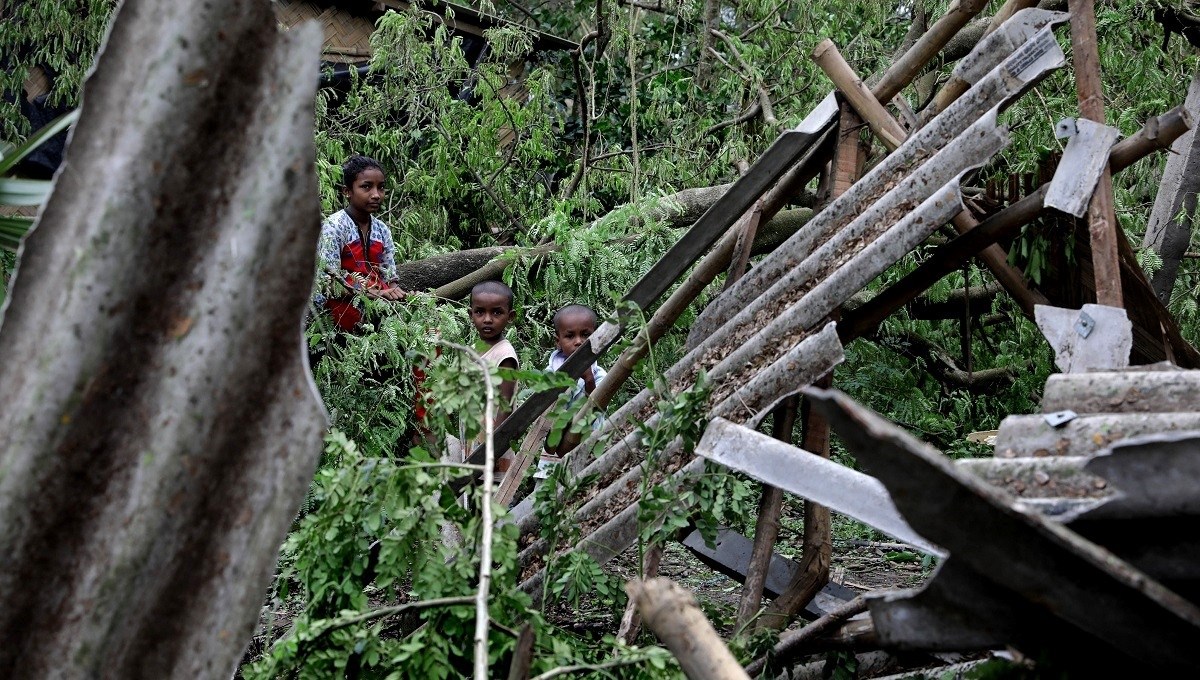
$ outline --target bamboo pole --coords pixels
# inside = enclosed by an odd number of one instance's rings
[[[1115,214],[1112,191],[1111,174],[1107,166],[1102,173],[1089,205],[1088,220],[1097,302],[1102,305],[1124,307],[1116,231],[1119,227]],[[1105,119],[1102,83],[1095,24],[1094,0],[1069,0],[1072,49],[1081,117],[1104,125]]]
[[[687,677],[696,680],[748,680],[748,676],[701,611],[691,593],[664,577],[644,581],[632,580],[625,587],[632,601],[636,602],[647,624],[664,643],[676,658]]]
[[[946,44],[973,18],[987,6],[987,0],[957,0],[937,22],[899,59],[895,61],[872,90],[876,99],[885,102],[890,100],[917,77],[926,64],[937,55]]]
[[[923,120],[928,120],[937,115],[970,88],[970,83],[963,79],[953,75],[950,80],[940,89],[922,115]],[[1039,0],[1007,0],[1004,4],[991,19],[983,35],[984,38],[996,30],[1015,13],[1021,10],[1036,6]]]
[[[907,136],[905,130],[885,109],[841,55],[835,43],[827,38],[820,42],[812,52],[812,58],[830,79],[852,107],[890,151],[895,150]]]

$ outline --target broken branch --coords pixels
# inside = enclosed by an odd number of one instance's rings
[[[784,665],[801,656],[806,643],[841,625],[845,621],[866,610],[866,601],[861,595],[840,606],[805,627],[782,636],[769,656],[779,664]],[[768,656],[757,658],[746,667],[746,673],[755,678],[764,670]]]
[[[699,608],[692,594],[664,577],[647,580],[632,580],[625,587],[632,601],[636,601],[646,623],[672,652],[689,678],[711,680],[735,680],[748,677]]]

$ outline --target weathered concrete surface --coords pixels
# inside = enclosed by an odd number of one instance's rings
[[[1112,489],[1106,480],[1084,470],[1085,456],[1056,456],[1040,458],[985,458],[960,460],[956,462],[958,467],[1020,498],[1099,498],[1111,495]]]
[[[25,245],[0,330],[0,584],[0,677],[229,678],[250,638],[280,545],[314,471],[326,419],[307,370],[300,329],[312,282],[320,215],[314,169],[313,106],[322,32],[310,23],[279,34],[269,3],[256,0],[129,0],[123,3],[83,95],[83,109],[52,197]]]
[[[1160,432],[1200,428],[1200,413],[1109,414],[1080,416],[1057,428],[1051,427],[1041,415],[1008,416],[1000,425],[995,447],[997,458],[1060,456],[1085,456],[1094,454],[1116,442],[1132,437]]]
[[[1172,146],[1143,240],[1143,246],[1153,249],[1162,258],[1162,267],[1153,274],[1151,284],[1158,299],[1165,304],[1169,304],[1180,264],[1191,242],[1197,204],[1197,194],[1200,189],[1200,139],[1193,128],[1177,139]],[[1184,107],[1194,115],[1200,111],[1200,72],[1193,76]]]
[[[1099,372],[1067,375],[1059,374],[1051,375],[1046,384],[1042,405],[1043,413],[1069,409],[1081,414],[1094,413],[1200,413],[1200,371],[1156,371],[1152,372]]]

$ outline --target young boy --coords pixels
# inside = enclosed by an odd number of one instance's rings
[[[471,289],[469,315],[480,339],[489,348],[481,355],[484,360],[496,367],[514,369],[518,368],[517,354],[514,347],[504,336],[508,326],[514,318],[512,289],[498,281],[486,281],[476,285]],[[506,378],[500,385],[499,404],[495,419],[496,428],[507,418],[509,406],[515,392],[516,382]],[[500,472],[506,471],[513,457],[511,453],[496,461],[496,469]]]
[[[397,277],[392,236],[388,226],[373,216],[380,209],[385,193],[385,176],[379,162],[361,155],[353,155],[342,165],[343,179],[342,193],[346,201],[346,208],[326,218],[322,226],[319,248],[321,265],[325,270],[343,273],[346,284],[352,289],[386,300],[400,300],[406,293],[395,285]],[[350,295],[321,301],[330,311],[336,324],[344,330],[353,329],[362,318],[361,311],[354,307]]]
[[[551,319],[555,329],[556,349],[551,353],[547,367],[550,371],[557,371],[577,349],[585,343],[597,327],[598,317],[591,308],[578,304],[571,304],[561,308]],[[593,364],[578,381],[567,402],[568,408],[576,404],[577,400],[591,395],[597,383],[605,377],[607,371],[597,364]],[[568,432],[564,434],[558,445],[548,451],[561,455],[573,449],[579,442],[578,436]]]

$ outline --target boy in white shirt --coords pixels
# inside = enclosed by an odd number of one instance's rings
[[[596,313],[589,307],[579,304],[572,304],[564,307],[555,314],[552,320],[555,328],[556,348],[550,355],[547,370],[557,371],[577,349],[584,344],[596,329],[598,321]],[[585,398],[595,390],[596,384],[604,378],[606,371],[598,364],[593,364],[578,381],[567,402],[567,407],[572,408],[580,398]],[[564,434],[558,445],[552,448],[547,446],[548,452],[562,455],[574,448],[579,442],[578,436],[568,432]]]

